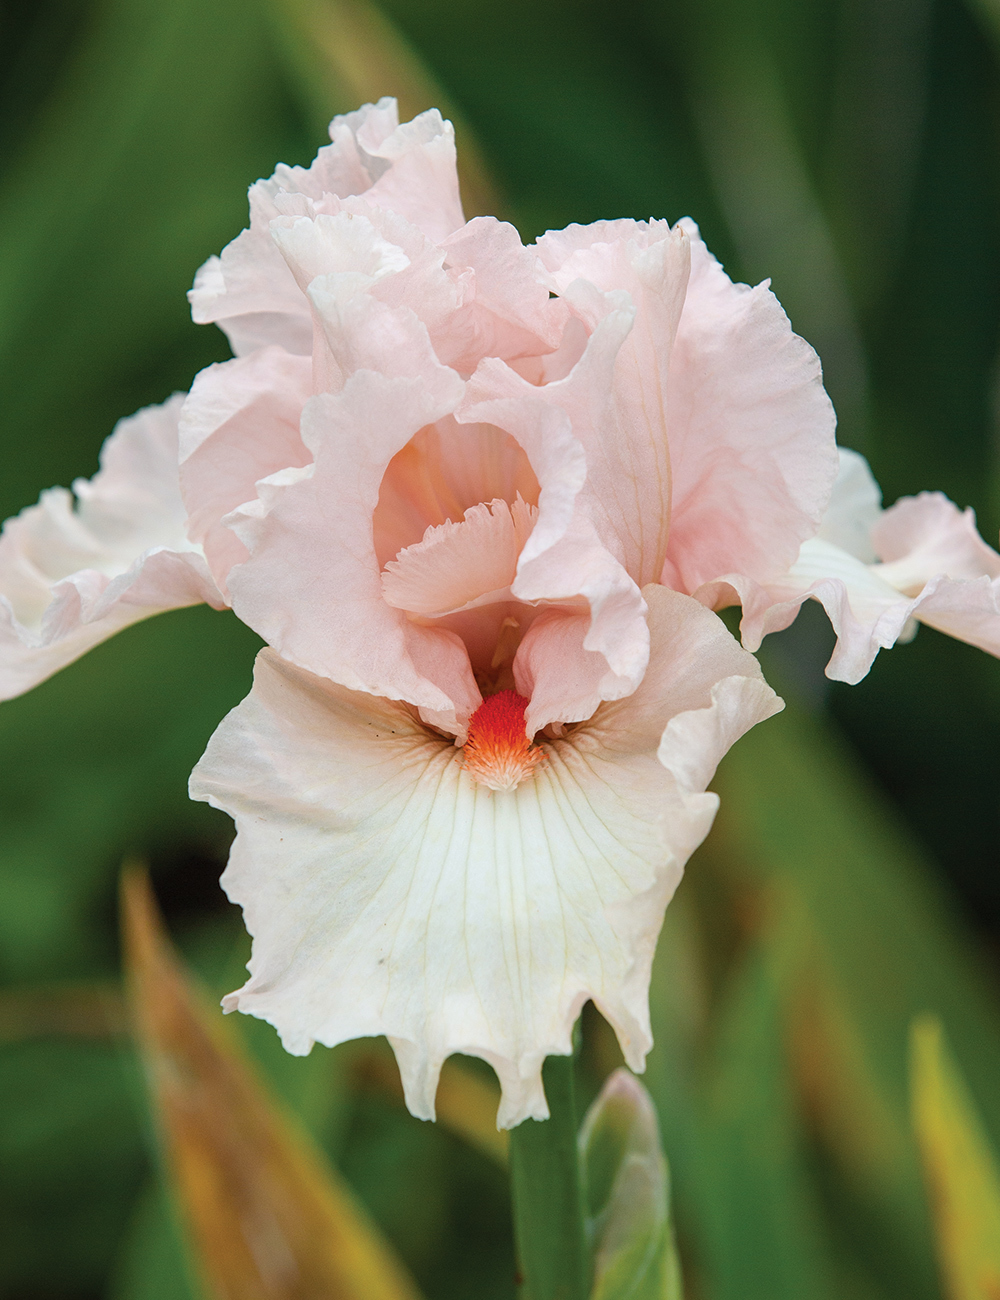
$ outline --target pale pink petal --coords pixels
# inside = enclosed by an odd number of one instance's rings
[[[905,633],[915,604],[879,577],[874,566],[867,565],[846,551],[817,537],[802,545],[799,557],[787,574],[763,588],[755,588],[749,601],[745,602],[741,628],[744,646],[755,649],[764,635],[789,625],[804,600],[814,598],[823,605],[839,639],[825,673],[833,679],[855,684],[867,674],[880,648],[890,648]]]
[[[405,623],[403,629],[406,652],[414,669],[422,678],[435,686],[447,702],[443,708],[421,705],[417,711],[423,722],[455,737],[455,745],[464,743],[468,730],[468,720],[482,702],[482,696],[473,673],[469,651],[463,640],[448,628]]]
[[[512,503],[520,497],[531,506],[538,502],[539,484],[524,450],[509,433],[488,424],[459,424],[451,416],[423,429],[392,459],[384,476],[373,521],[378,559],[382,567],[402,550],[420,540],[428,527],[461,520],[467,510],[481,503],[499,499]]]
[[[660,578],[666,556],[670,522],[673,403],[671,353],[686,297],[690,264],[689,240],[683,227],[672,230],[666,222],[643,223],[622,221],[549,233],[538,242],[539,255],[550,271],[550,282],[595,334],[583,357],[566,378],[546,385],[545,396],[567,409],[587,455],[589,512],[603,540],[639,584]],[[634,309],[634,322],[626,334],[619,325],[611,333],[599,322],[621,316],[627,303]],[[608,343],[600,346],[600,333],[608,333]]]
[[[779,587],[765,587],[742,574],[727,574],[713,582],[705,584],[694,593],[694,598],[707,607],[717,611],[736,605],[743,607],[740,628],[742,644],[749,650],[756,651],[766,635],[786,629],[794,621],[806,596],[796,587],[790,594]]]
[[[514,662],[515,675],[531,681],[531,701],[525,720],[531,734],[551,723],[573,722],[590,716],[601,700],[615,700],[631,693],[642,678],[648,662],[649,640],[645,603],[636,585],[615,558],[602,546],[590,522],[577,514],[563,537],[538,557],[528,560],[531,542],[525,547],[512,590],[522,601],[584,605],[585,618],[573,620],[574,634],[583,631],[581,646],[562,666],[559,659],[566,648],[566,627],[556,619],[546,619],[530,630]]]
[[[433,110],[399,127],[395,101],[386,99],[330,123],[331,145],[322,148],[310,169],[280,166],[269,180],[257,182],[249,191],[251,226],[201,268],[189,296],[196,323],[216,322],[224,329],[237,356],[275,343],[305,356],[311,351],[312,329],[308,304],[270,235],[270,223],[283,214],[278,197],[287,192],[320,202],[328,195],[343,199],[365,193],[370,203],[395,211],[434,240],[442,238],[461,225],[452,127]]]
[[[547,232],[535,243],[539,259],[551,277],[553,290],[563,292],[575,279],[585,279],[604,291],[621,286],[614,282],[614,274],[607,259],[608,249],[626,246],[630,241],[644,246],[660,241],[670,234],[670,224],[664,220],[638,221],[628,218],[605,220],[584,225],[574,223],[561,230]]]
[[[882,515],[882,497],[881,490],[863,456],[849,449],[840,447],[838,451],[839,466],[831,497],[816,535],[820,539],[840,548],[867,564],[878,559],[873,539],[873,530]]]
[[[882,514],[871,530],[875,550],[882,563],[876,566],[876,573],[899,590],[915,596],[931,578],[942,575],[955,579],[969,579],[985,576],[991,579],[1000,577],[1000,555],[983,541],[977,530],[974,512],[970,509],[962,511],[941,493],[925,492],[915,497],[902,498]]]
[[[223,883],[255,938],[248,984],[225,1003],[273,1023],[291,1052],[384,1032],[397,1051],[408,1103],[414,1114],[431,1117],[440,1065],[454,1051],[481,1056],[496,1068],[504,1091],[498,1121],[503,1127],[548,1114],[539,1076],[545,1055],[570,1053],[572,1024],[589,997],[613,1023],[630,1066],[640,1070],[651,1043],[647,999],[650,965],[662,917],[688,856],[708,831],[718,800],[703,787],[729,742],[780,707],[753,659],[738,647],[715,616],[688,598],[659,588],[648,591],[653,645],[650,672],[633,697],[607,706],[562,740],[544,741],[545,759],[517,789],[494,793],[467,773],[459,749],[424,730],[407,708],[312,677],[265,650],[258,659],[253,692],[219,727],[192,779],[192,794],[232,813],[239,829]]]
[[[122,628],[164,610],[206,601],[220,609],[226,604],[211,577],[200,549],[187,540],[178,482],[177,425],[183,397],[177,394],[161,407],[149,407],[117,425],[101,452],[101,468],[91,481],[77,480],[73,493],[57,488],[43,493],[39,502],[5,523],[0,541],[0,699],[20,695]]]
[[[465,646],[478,683],[488,694],[511,685],[510,676],[513,660],[525,633],[541,610],[513,599],[507,601],[499,600],[446,616],[439,623],[460,637]]]
[[[473,279],[468,303],[448,322],[448,326],[435,341],[440,358],[462,372],[471,373],[484,355],[510,359],[554,352],[559,346],[568,317],[564,304],[552,298],[538,271],[535,251],[524,247],[515,228],[492,217],[478,217],[454,232],[441,246],[453,271],[471,272]]]
[[[329,210],[317,213],[310,201],[301,201],[301,196],[285,196],[278,201],[282,210],[290,213],[271,222],[271,234],[304,294],[312,287],[341,302],[368,292],[390,307],[408,307],[426,325],[441,359],[449,363],[455,350],[451,340],[453,319],[475,290],[471,275],[444,268],[445,254],[419,230],[394,213],[374,207],[362,199],[330,200],[323,205]]]
[[[566,324],[558,347],[552,352],[533,357],[516,358],[508,362],[510,368],[535,387],[541,387],[567,377],[583,356],[590,338],[590,332],[580,316],[570,316]]]
[[[826,675],[853,684],[866,676],[879,650],[909,637],[919,620],[995,654],[1000,654],[1000,624],[997,601],[1000,590],[1000,556],[979,537],[971,509],[963,512],[938,492],[902,499],[884,513],[879,507],[880,492],[862,457],[841,449],[841,470],[828,511],[817,536],[802,545],[798,559],[785,575],[763,586],[730,573],[720,583],[708,584],[695,594],[706,604],[723,604],[730,590],[744,607],[741,625],[744,645],[755,650],[765,635],[789,625],[804,600],[814,598],[824,605],[838,638]],[[885,563],[865,563],[878,555]]]
[[[278,195],[274,206],[284,214],[271,222],[271,233],[303,293],[321,276],[325,290],[341,300],[359,293],[370,293],[392,307],[410,307],[426,325],[440,361],[470,373],[484,355],[514,358],[555,351],[559,346],[568,313],[562,303],[552,298],[538,275],[536,254],[523,247],[515,229],[492,218],[476,218],[438,245],[396,213],[373,206],[369,197],[343,200],[324,199],[321,212],[315,202],[300,195]]]
[[[851,573],[848,577],[814,577],[805,594],[820,601],[826,610],[839,640],[826,670],[827,676],[854,685],[866,675],[879,650],[889,648],[900,640],[908,640],[920,621],[996,655],[1000,655],[1000,578],[952,578],[942,575],[934,577],[914,596],[908,596],[885,584],[879,576],[879,566],[868,566],[863,574],[852,567],[858,563],[849,556]],[[844,573],[849,567],[842,554],[838,558],[824,557],[820,566],[825,574]],[[800,561],[794,572],[803,581],[809,577],[809,567]],[[816,544],[805,544],[803,551]]]
[[[837,469],[833,411],[823,390],[818,358],[794,333],[769,289],[733,285],[705,248],[692,223],[683,223],[671,233],[665,224],[622,221],[546,234],[537,247],[553,284],[593,334],[585,350],[566,377],[543,384],[542,395],[566,409],[588,460],[587,509],[605,545],[639,578],[655,577],[687,592],[734,572],[760,583],[779,577],[793,563],[801,542],[816,533]],[[518,392],[512,372],[485,362],[470,387],[469,402]],[[545,371],[518,365],[525,387],[545,381]],[[685,282],[683,261],[690,243],[691,277]],[[666,560],[653,575],[648,569],[666,550]],[[629,302],[635,313],[635,326],[628,332]]]
[[[364,369],[350,376],[341,394],[314,396],[306,406],[301,427],[304,442],[315,453],[315,462],[304,469],[283,471],[258,484],[258,499],[234,512],[227,521],[248,548],[250,558],[230,571],[229,584],[233,605],[239,616],[291,661],[352,688],[394,698],[440,713],[458,710],[470,694],[471,669],[451,683],[432,682],[415,667],[407,639],[431,634],[431,630],[415,628],[402,612],[385,604],[370,523],[387,463],[421,427],[442,417],[460,398],[463,384],[453,372],[439,365],[413,378],[392,378]]]
[[[383,593],[388,605],[429,618],[512,598],[509,589],[516,575],[517,561],[538,513],[519,499],[511,506],[501,499],[470,508],[459,523],[447,522],[428,530],[421,542],[407,548],[388,564],[382,576]]]
[[[1000,578],[990,578],[984,575],[977,578],[956,579],[941,577],[930,581],[913,604],[912,616],[931,627],[1000,657]]]
[[[366,194],[368,202],[395,212],[420,229],[433,241],[440,242],[465,224],[459,192],[454,131],[451,122],[442,119],[437,109],[430,109],[377,141],[370,123],[359,129],[357,138],[369,157],[377,162],[369,167],[373,175],[381,162],[380,174]]]
[[[765,586],[743,573],[730,573],[704,585],[692,594],[708,607],[717,609],[734,604],[742,605],[741,633],[744,647],[756,651],[766,635],[785,629],[793,622],[805,600],[813,596],[824,604],[841,636],[829,674],[856,682],[866,674],[880,646],[894,643],[904,625],[891,613],[887,621],[883,618],[898,602],[898,593],[873,576],[868,564],[877,558],[871,534],[881,515],[881,491],[863,457],[848,449],[838,447],[839,467],[831,497],[815,538],[806,541],[790,571]],[[852,591],[855,613],[847,592]]]
[[[554,608],[542,611],[530,624],[517,650],[513,665],[514,680],[517,692],[530,701],[526,716],[526,729],[532,737],[545,726],[579,721],[592,715],[603,700],[618,698],[631,692],[634,684],[629,676],[620,677],[612,672],[604,654],[584,648],[591,623],[590,611]]]
[[[728,573],[739,573],[763,583],[781,575],[794,561],[801,543],[815,534],[828,501],[838,466],[834,437],[835,415],[823,388],[819,361],[811,347],[792,332],[787,317],[765,283],[753,289],[732,283],[703,244],[693,223],[683,222],[691,239],[691,278],[671,358],[669,430],[673,499],[665,582],[690,592]]]
[[[519,560],[513,595],[527,604],[568,604],[589,607],[589,621],[582,649],[603,656],[606,667],[595,677],[574,677],[582,692],[574,703],[568,699],[564,683],[552,682],[553,692],[542,688],[540,672],[556,665],[553,656],[541,656],[532,670],[536,694],[528,713],[528,727],[536,731],[551,722],[578,720],[593,711],[595,691],[601,698],[617,698],[635,688],[647,666],[648,648],[645,608],[639,589],[618,559],[607,549],[588,513],[592,500],[582,492],[589,479],[589,465],[565,409],[547,400],[500,363],[485,363],[469,383],[469,398],[457,418],[489,422],[510,431],[525,450],[540,483],[538,519]],[[513,384],[518,396],[497,398],[484,395]]]
[[[334,117],[328,129],[334,148],[321,150],[313,168],[320,172],[322,189],[341,196],[363,192],[371,183],[372,176],[381,172],[385,168],[371,165],[382,143],[394,136],[399,128],[398,105],[394,97],[385,96],[374,104],[367,103],[355,111]],[[291,185],[285,184],[283,188],[292,189]]]
[[[260,218],[223,249],[222,257],[212,255],[197,271],[193,287],[188,293],[194,321],[198,324],[216,323],[223,331],[235,356],[245,356],[260,347],[276,345],[296,354],[308,355],[311,349],[313,333],[309,309],[292,274],[270,236],[267,220]],[[251,188],[251,204],[255,196]]]
[[[224,590],[231,566],[246,558],[247,550],[234,533],[220,522],[232,509],[256,498],[256,482],[282,469],[307,465],[312,458],[299,436],[301,412],[311,392],[312,367],[309,360],[273,347],[258,350],[246,357],[208,367],[197,376],[182,411],[180,421],[180,481],[188,514],[188,536],[202,547],[217,583]]]
[[[423,374],[447,373],[456,384],[460,381],[455,373],[442,367],[435,353],[426,327],[411,308],[393,308],[367,292],[357,293],[337,276],[319,276],[310,284],[309,295],[321,331],[314,354],[314,384],[319,391],[338,392],[356,370],[373,370],[390,377],[413,377]]]
[[[362,203],[354,205],[361,211],[344,210],[343,204],[337,203],[335,212],[323,212],[307,215],[282,215],[271,222],[271,236],[294,276],[300,292],[304,295],[312,281],[319,275],[352,275],[363,291],[370,289],[381,279],[394,276],[410,268],[414,242],[434,250],[415,229],[396,219],[403,232],[403,240],[396,231],[396,239],[386,238],[372,219],[378,214]],[[402,242],[411,231],[414,238],[406,241],[412,246],[407,250]],[[443,266],[443,254],[437,253],[438,266]],[[385,218],[392,214],[380,214]]]

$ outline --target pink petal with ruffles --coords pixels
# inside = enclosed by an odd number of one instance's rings
[[[425,617],[440,616],[511,598],[510,587],[515,578],[518,558],[533,526],[537,511],[519,498],[511,505],[499,499],[469,508],[461,522],[446,522],[428,529],[422,541],[403,550],[382,574],[382,590],[388,605]]]
[[[670,538],[663,581],[690,592],[725,574],[738,573],[762,583],[778,576],[794,563],[800,544],[814,534],[829,500],[838,465],[834,436],[835,415],[823,387],[819,360],[811,347],[792,332],[788,319],[766,283],[753,288],[733,283],[704,246],[693,223],[683,221],[691,242],[691,277],[671,357],[669,437],[673,495]]]
[[[465,373],[471,373],[484,355],[507,360],[554,352],[559,346],[568,317],[564,304],[552,298],[538,270],[536,253],[524,247],[515,228],[492,217],[477,217],[462,227],[441,244],[451,271],[471,273],[472,283],[468,302],[448,323],[448,331],[434,342],[442,361]]]
[[[1000,555],[982,539],[977,530],[974,512],[970,509],[962,511],[940,492],[924,492],[915,497],[901,498],[876,520],[871,530],[872,541],[880,563],[875,566],[875,573],[900,591],[916,595],[926,582],[939,574],[954,579],[986,577],[991,579],[1000,577]]]
[[[312,348],[312,330],[308,304],[270,236],[270,222],[282,215],[277,199],[284,191],[321,202],[325,194],[343,199],[364,193],[371,204],[393,210],[434,240],[443,238],[462,225],[452,128],[434,109],[399,127],[395,100],[386,99],[334,120],[330,125],[331,145],[323,148],[310,168],[280,166],[268,181],[259,181],[249,190],[251,226],[202,267],[189,294],[195,322],[220,324],[238,356],[272,343],[306,356]]]
[[[178,486],[177,421],[184,397],[176,395],[162,406],[147,408],[120,422],[101,450],[101,468],[91,481],[77,480],[73,494],[58,487],[43,493],[39,502],[5,523],[0,541],[0,700],[20,695],[122,628],[165,610],[205,602],[222,609],[226,603],[211,578],[202,553],[185,535],[185,515]]]
[[[584,648],[591,625],[591,613],[556,608],[544,610],[530,623],[517,650],[513,665],[514,682],[518,693],[530,701],[525,717],[527,733],[533,737],[546,725],[576,722],[591,716],[604,700],[619,698],[632,692],[631,677],[619,678],[610,670],[604,654]]]
[[[441,242],[465,223],[459,190],[454,130],[450,121],[444,120],[437,109],[429,109],[377,141],[373,122],[370,118],[358,132],[358,140],[370,158],[381,162],[381,173],[365,195],[369,202],[397,213],[422,231],[434,242]]]
[[[574,703],[567,698],[563,683],[553,682],[553,691],[543,688],[540,674],[555,667],[553,656],[537,656],[534,696],[527,717],[529,732],[555,722],[576,721],[593,713],[595,691],[600,698],[616,699],[637,687],[649,657],[644,603],[638,587],[617,558],[608,550],[588,514],[589,496],[580,501],[590,476],[587,459],[566,411],[544,397],[500,362],[484,362],[470,382],[458,420],[485,421],[509,431],[525,450],[540,483],[538,520],[519,560],[513,595],[527,604],[569,604],[588,607],[589,615],[583,649],[603,657],[604,666],[595,679],[587,679]],[[519,395],[512,397],[495,397],[491,394],[512,389]]]
[[[392,308],[406,307],[413,311],[427,328],[442,360],[449,361],[451,322],[473,292],[470,275],[445,269],[445,253],[418,229],[394,213],[379,209],[360,199],[326,200],[327,211],[316,212],[312,203],[301,201],[301,196],[280,196],[279,206],[287,214],[271,222],[271,234],[304,295],[314,285],[341,303],[361,294],[370,294]]]
[[[314,463],[302,469],[284,471],[258,484],[259,499],[237,510],[227,521],[248,548],[249,560],[231,570],[229,584],[235,611],[288,660],[351,688],[409,702],[438,716],[450,714],[454,730],[480,699],[466,656],[463,666],[450,659],[445,679],[434,681],[416,668],[407,638],[440,637],[434,630],[417,628],[383,599],[371,523],[386,465],[420,428],[442,417],[460,398],[463,386],[454,372],[439,366],[420,370],[418,376],[389,378],[368,369],[352,374],[340,394],[315,396],[306,405],[301,424],[303,440],[315,455]]]
[[[515,229],[492,218],[476,218],[438,246],[397,214],[374,207],[366,199],[324,200],[324,212],[300,196],[279,196],[275,203],[286,214],[271,222],[271,233],[303,293],[320,281],[323,291],[340,302],[364,292],[393,307],[409,307],[427,327],[439,360],[462,372],[471,372],[484,354],[510,358],[552,352],[559,346],[567,314],[563,304],[552,299],[537,273],[537,257],[523,246]]]
[[[930,581],[914,604],[913,617],[942,632],[1000,657],[1000,579],[984,576],[976,578],[957,579],[941,578]]]
[[[649,635],[644,598],[619,562],[604,548],[590,522],[578,512],[563,537],[539,556],[529,560],[530,540],[519,565],[512,593],[526,602],[583,606],[585,618],[572,620],[575,635],[583,632],[579,649],[568,650],[564,624],[550,619],[533,626],[514,660],[515,679],[531,680],[531,701],[525,717],[529,735],[549,724],[575,722],[590,716],[602,700],[618,700],[634,691],[645,673],[649,654]]]
[[[547,384],[544,395],[567,410],[587,455],[589,512],[604,542],[640,585],[660,578],[666,556],[671,507],[672,350],[687,291],[690,263],[687,232],[664,223],[619,221],[549,233],[537,242],[540,258],[550,271],[552,283],[594,334],[586,352],[565,380]],[[624,330],[626,314],[634,314],[630,329]],[[611,331],[601,321],[620,321]],[[602,347],[601,334],[609,335]]]
[[[217,583],[225,591],[229,569],[247,557],[246,547],[221,520],[239,506],[256,498],[256,482],[282,469],[307,465],[312,457],[300,438],[299,427],[302,410],[311,392],[312,367],[309,359],[292,355],[277,347],[262,348],[246,357],[208,367],[196,377],[180,418],[180,481],[188,516],[188,536],[202,547]]]
[[[391,461],[384,476],[373,520],[376,550],[382,568],[405,548],[420,540],[428,528],[460,520],[468,509],[497,498],[512,503],[519,497],[532,506],[538,502],[539,484],[525,452],[509,433],[487,424],[458,424],[451,415],[430,426],[425,426]]]
[[[309,294],[320,329],[314,354],[314,384],[318,391],[338,392],[350,375],[359,370],[372,370],[391,377],[450,375],[452,383],[460,383],[458,376],[441,365],[434,351],[427,329],[416,313],[408,307],[393,308],[369,293],[356,291],[348,279],[337,276],[319,276],[310,285]]]
[[[751,656],[742,651],[713,614],[685,596],[647,588],[652,636],[650,671],[633,697],[608,705],[562,740],[543,741],[544,759],[516,789],[494,792],[472,778],[456,748],[422,728],[407,708],[309,676],[265,650],[258,659],[253,692],[219,727],[192,779],[192,794],[232,813],[239,829],[223,883],[255,938],[248,983],[225,1004],[274,1023],[290,1052],[384,1032],[397,1052],[408,1105],[419,1116],[432,1117],[440,1065],[454,1051],[481,1056],[497,1069],[503,1092],[498,1121],[504,1127],[547,1114],[540,1073],[545,1055],[570,1053],[572,1024],[589,997],[614,1026],[629,1066],[640,1071],[651,1042],[647,995],[656,936],[685,861],[709,829],[718,800],[704,788],[729,743],[781,707]]]
[[[846,448],[838,448],[839,466],[831,498],[815,538],[804,543],[792,572],[767,587],[743,574],[731,573],[695,591],[695,597],[713,609],[735,604],[742,606],[741,633],[744,647],[756,651],[766,635],[786,629],[794,621],[814,582],[824,583],[822,599],[836,627],[844,633],[827,673],[856,681],[866,674],[881,644],[851,613],[845,582],[858,589],[859,597],[868,602],[870,623],[875,624],[896,601],[896,593],[874,579],[867,566],[877,558],[872,539],[872,529],[882,514],[881,492],[864,457]],[[904,624],[883,627],[882,634],[894,642]]]

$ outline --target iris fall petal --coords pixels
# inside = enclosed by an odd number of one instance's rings
[[[425,728],[410,709],[382,698],[349,691],[261,652],[251,695],[221,724],[192,778],[191,792],[235,816],[239,833],[222,883],[241,906],[255,942],[248,983],[225,1003],[272,1022],[291,1052],[384,1032],[396,1048],[410,1110],[431,1118],[440,1064],[454,1051],[476,1054],[493,1064],[502,1083],[501,1126],[547,1115],[540,1073],[545,1055],[569,1053],[571,1027],[585,999],[592,998],[615,1028],[629,1065],[640,1070],[651,1043],[646,998],[650,965],[662,916],[688,856],[709,830],[718,799],[704,791],[724,750],[745,730],[781,707],[752,657],[738,647],[716,616],[682,594],[647,588],[653,649],[648,673],[634,695],[603,707],[562,739],[543,742],[544,756],[530,777],[512,791],[493,792],[469,776],[460,749]]]

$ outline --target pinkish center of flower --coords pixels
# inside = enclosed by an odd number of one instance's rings
[[[525,729],[525,710],[529,701],[512,690],[503,690],[486,698],[470,719],[468,737],[464,747],[465,767],[476,780],[491,789],[499,791],[513,790],[520,782],[532,774],[544,757],[543,751],[528,739]]]

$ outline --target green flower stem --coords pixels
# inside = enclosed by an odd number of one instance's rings
[[[548,1121],[527,1120],[512,1130],[510,1152],[515,1237],[525,1300],[588,1300],[591,1270],[585,1222],[585,1207],[578,1147],[572,1057],[548,1057],[543,1068],[543,1080],[551,1117]]]

